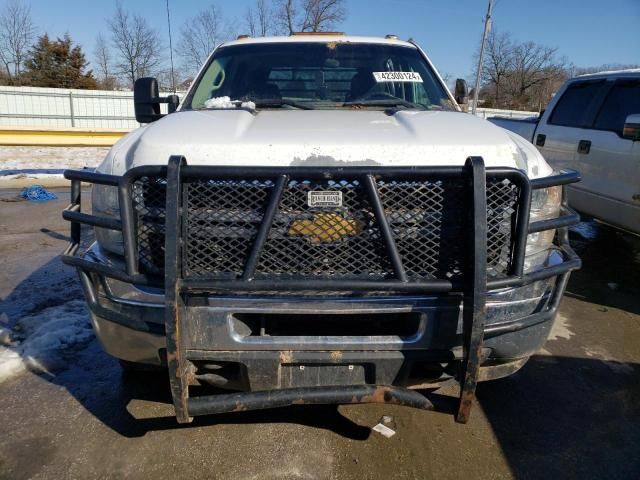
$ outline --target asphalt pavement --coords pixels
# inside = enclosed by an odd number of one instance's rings
[[[67,352],[63,368],[37,373],[28,370],[0,383],[0,479],[178,478],[271,479],[506,478],[602,478],[640,479],[640,239],[588,221],[571,233],[572,243],[584,260],[584,268],[572,276],[556,325],[545,347],[520,372],[507,379],[480,384],[470,423],[460,426],[448,415],[383,405],[300,407],[197,418],[192,425],[178,426],[173,415],[166,375],[123,376],[118,362],[104,353],[94,338]],[[59,200],[40,204],[13,201],[16,191],[0,189],[0,326],[13,327],[19,319],[83,298],[74,271],[62,265],[58,256],[68,242],[68,226],[59,216],[69,193],[61,188]],[[371,430],[384,414],[390,416],[396,434],[389,439]]]

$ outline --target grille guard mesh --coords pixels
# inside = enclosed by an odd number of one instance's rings
[[[479,375],[485,323],[487,289],[520,286],[559,274],[562,292],[570,271],[580,267],[580,261],[568,244],[568,227],[580,219],[568,206],[565,189],[558,218],[529,223],[531,190],[579,181],[576,171],[530,181],[522,172],[513,169],[485,168],[482,158],[470,157],[463,168],[435,167],[399,168],[250,168],[254,180],[246,178],[246,168],[187,167],[185,158],[172,155],[167,167],[137,167],[121,177],[96,173],[65,171],[65,177],[71,180],[71,203],[62,214],[71,224],[71,240],[62,261],[79,269],[84,280],[89,272],[132,283],[153,284],[151,277],[140,269],[164,273],[165,327],[170,383],[177,421],[189,423],[194,415],[244,409],[267,408],[302,402],[345,403],[345,398],[362,404],[372,397],[388,402],[410,405],[409,391],[390,386],[369,387],[365,394],[351,386],[338,393],[331,386],[314,391],[289,390],[281,401],[271,392],[189,398],[189,386],[193,383],[189,343],[180,333],[189,317],[189,297],[202,291],[320,290],[351,289],[366,292],[379,290],[423,293],[461,292],[463,324],[463,356],[458,377],[462,388],[455,412],[457,422],[467,423]],[[262,258],[271,242],[282,259],[293,253],[277,246],[290,215],[297,216],[288,226],[285,234],[325,253],[331,243],[349,242],[366,232],[370,241],[383,246],[379,274],[392,278],[377,278],[368,271],[365,279],[326,274],[326,266],[294,281],[273,277],[259,280],[260,269],[274,269]],[[126,272],[78,256],[81,239],[81,223],[123,232]],[[557,239],[565,261],[530,273],[523,273],[524,251],[528,234],[557,228]],[[121,219],[98,217],[81,212],[81,184],[83,180],[118,188]],[[328,187],[331,180],[347,200],[344,205],[333,192],[334,211],[314,212],[299,206],[299,199],[289,206],[287,192]],[[89,308],[115,322],[144,332],[143,323],[103,308],[98,297],[88,293]],[[222,255],[209,246],[211,235],[216,239],[221,230],[231,241],[233,255]],[[233,279],[209,278],[212,262],[224,271],[214,275],[232,275]],[[458,248],[465,252],[459,258],[455,253]],[[418,398],[422,405],[429,405],[426,399]],[[447,265],[440,271],[433,265]],[[457,224],[464,226],[455,234]],[[497,273],[504,277],[490,278]]]
[[[366,187],[360,178],[343,174],[332,179],[315,179],[303,176],[291,177],[287,181],[264,246],[258,258],[255,279],[317,277],[345,278],[369,280],[396,278]],[[207,177],[186,178],[182,197],[184,220],[183,230],[184,244],[183,271],[185,278],[220,279],[241,279],[267,206],[272,199],[276,175],[271,178],[216,178],[214,168]],[[437,174],[425,179],[377,179],[375,185],[396,247],[407,276],[411,280],[460,279],[463,273],[465,228],[464,213],[466,208],[465,184],[460,177]],[[487,273],[490,278],[503,278],[513,271],[516,225],[525,200],[522,180],[512,176],[497,175],[487,180]],[[166,179],[161,176],[142,176],[134,181],[131,190],[137,228],[137,250],[140,271],[162,277],[164,270]],[[342,207],[309,207],[308,192],[341,192]]]

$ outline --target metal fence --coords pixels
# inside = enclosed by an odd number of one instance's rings
[[[135,120],[132,92],[24,87],[1,86],[0,91],[0,126],[50,127],[59,128],[74,128],[134,129],[140,125]],[[525,118],[538,115],[537,112],[526,112],[478,108],[477,115],[484,118],[498,116],[512,118]],[[166,114],[166,104],[160,106]]]
[[[503,109],[477,108],[476,115],[485,119],[495,117],[519,119],[524,119],[539,116],[539,112],[528,111],[507,110]]]
[[[31,87],[14,87],[2,86],[0,90],[0,126],[50,127],[59,128],[74,128],[134,129],[140,125],[135,119],[133,100],[133,92],[45,88]],[[166,105],[161,106],[166,114]]]

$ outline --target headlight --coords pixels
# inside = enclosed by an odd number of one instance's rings
[[[545,220],[559,217],[562,195],[562,187],[557,186],[544,189],[533,190],[530,213],[530,222]],[[528,235],[525,256],[525,271],[529,271],[534,270],[544,264],[549,256],[552,252],[553,241],[555,236],[555,230],[547,230]]]
[[[120,214],[117,187],[104,185],[94,184],[92,187],[92,210],[94,215],[104,217],[120,218]],[[122,233],[119,231],[95,227],[95,233],[96,239],[99,245],[106,250],[120,255],[124,255],[124,250]]]

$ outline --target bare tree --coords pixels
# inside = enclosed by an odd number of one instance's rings
[[[304,0],[303,5],[303,10],[305,16],[301,31],[306,31],[315,32],[331,30],[335,29],[346,17],[346,11],[344,5],[344,0]]]
[[[116,7],[116,11],[108,23],[112,38],[112,43],[117,53],[117,61],[115,65],[118,73],[122,75],[133,85],[136,79],[153,73],[161,64],[160,56],[161,42],[158,33],[150,27],[145,19],[138,15],[132,15],[124,9],[119,2]]]
[[[492,105],[498,108],[511,108],[540,109],[547,103],[560,84],[566,79],[568,60],[557,57],[557,49],[532,42],[517,42],[513,40],[510,34],[493,31],[488,38],[487,42],[486,53],[483,64],[483,84],[481,92],[487,105]]]
[[[494,105],[499,106],[501,102],[501,94],[505,86],[506,79],[512,68],[512,61],[514,44],[509,33],[500,33],[493,29],[487,40],[486,49],[483,64],[483,81],[490,86],[494,97]]]
[[[563,70],[562,66],[558,65],[556,58],[557,49],[537,44],[531,41],[515,45],[513,51],[512,60],[511,87],[513,96],[521,96],[525,94],[528,89],[543,83],[555,74],[557,70]]]
[[[255,8],[249,7],[245,14],[245,20],[248,31],[252,37],[261,36],[266,36],[271,33],[275,32],[273,24],[273,12],[266,0],[256,0]]]
[[[117,86],[117,80],[114,75],[112,67],[112,56],[107,41],[101,33],[96,37],[96,41],[93,53],[94,57],[94,61],[98,75],[98,79],[99,87],[106,90],[114,90]]]
[[[282,33],[291,34],[297,31],[298,6],[296,0],[278,0],[275,7],[275,22],[277,26]]]
[[[345,0],[280,0],[276,5],[275,12],[276,22],[282,30],[289,34],[291,34],[297,31],[304,32],[317,32],[335,29],[346,17]]]
[[[177,52],[181,58],[185,68],[194,73],[201,67],[215,47],[233,36],[233,34],[229,29],[225,27],[225,21],[221,11],[216,5],[211,4],[208,8],[200,12],[195,16],[185,21],[181,29],[180,35],[180,39],[177,46]]]
[[[258,33],[257,23],[255,14],[254,10],[250,7],[248,7],[245,13],[245,23],[247,30],[248,34],[252,37],[258,36],[257,31]]]
[[[0,60],[3,65],[10,84],[19,84],[22,64],[26,57],[35,35],[35,28],[32,21],[30,6],[21,0],[11,0],[5,6],[0,15]]]

